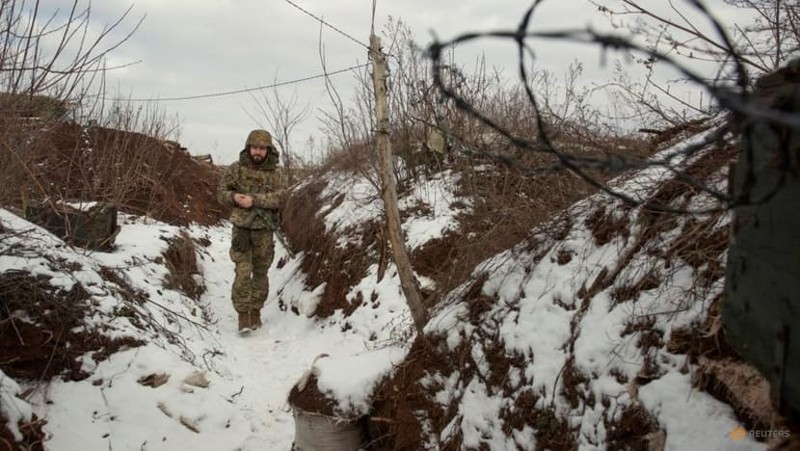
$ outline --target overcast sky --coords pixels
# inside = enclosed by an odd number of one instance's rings
[[[248,132],[254,128],[269,128],[253,96],[262,97],[260,92],[175,101],[167,99],[242,90],[320,75],[320,35],[329,72],[367,63],[367,45],[371,28],[373,2],[366,0],[180,0],[99,1],[92,2],[92,23],[98,28],[117,19],[132,4],[131,14],[120,30],[128,30],[143,16],[143,21],[134,35],[110,55],[108,66],[135,64],[111,71],[107,79],[110,94],[137,99],[160,99],[158,105],[167,115],[178,118],[181,129],[179,140],[193,154],[212,154],[215,162],[225,164],[234,160]],[[531,2],[516,0],[378,0],[375,4],[375,28],[383,30],[390,17],[404,21],[414,33],[415,41],[422,45],[429,43],[434,35],[443,40],[463,32],[515,28]],[[297,92],[300,106],[309,106],[310,115],[294,132],[293,147],[301,152],[309,136],[320,139],[320,111],[332,109],[322,82],[318,79],[281,87],[278,92],[287,99]],[[547,0],[534,21],[536,27],[562,28],[600,26],[605,20],[587,0]],[[537,48],[538,57],[547,62],[556,74],[563,74],[572,61],[582,60],[591,77],[601,78],[601,52],[596,48],[582,48],[542,45]],[[514,72],[513,45],[486,42],[485,50],[490,64],[507,64],[509,73]],[[333,75],[332,80],[344,97],[351,97],[354,72]],[[72,0],[50,0],[45,7],[67,9]],[[315,15],[349,36],[320,23],[297,7]],[[459,54],[472,61],[471,50],[464,49]]]

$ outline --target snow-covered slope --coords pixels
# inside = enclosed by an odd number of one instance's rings
[[[355,327],[344,333],[338,317],[319,322],[281,307],[278,296],[286,302],[317,296],[304,290],[297,260],[288,259],[280,246],[270,274],[273,288],[270,302],[263,312],[265,327],[245,339],[237,335],[229,296],[233,267],[228,257],[229,226],[195,227],[184,230],[204,245],[197,244],[199,263],[207,290],[198,302],[163,285],[168,272],[162,255],[169,241],[183,230],[163,223],[122,215],[122,226],[114,253],[92,253],[68,247],[47,232],[1,209],[0,218],[4,231],[0,256],[0,275],[18,270],[48,277],[50,285],[67,290],[79,284],[88,290],[91,312],[82,328],[110,337],[126,337],[137,343],[117,349],[103,360],[96,360],[92,351],[78,358],[82,370],[89,376],[82,380],[14,380],[3,373],[2,412],[13,432],[30,424],[34,414],[44,420],[45,450],[175,450],[182,449],[215,450],[230,449],[253,450],[290,449],[294,434],[293,416],[286,401],[289,391],[318,355],[326,352],[331,358],[321,364],[341,398],[363,411],[372,384],[405,355],[401,347],[388,345],[390,333],[389,323],[396,320],[389,307],[347,320]],[[196,387],[184,380],[199,371],[209,382],[208,387]],[[23,311],[11,312],[11,323],[35,322]],[[377,366],[368,359],[358,358],[375,349]],[[163,385],[153,384],[161,373],[169,377]],[[380,284],[364,282],[364,289],[382,289]],[[135,299],[120,295],[125,290],[137,292]],[[354,364],[362,370],[354,374]]]
[[[263,314],[264,328],[245,338],[237,336],[229,294],[234,269],[228,257],[229,226],[179,228],[123,214],[115,251],[96,254],[68,247],[42,229],[0,209],[0,277],[20,271],[48,277],[50,285],[67,291],[79,284],[87,293],[85,303],[90,312],[81,328],[117,341],[112,353],[86,352],[77,359],[81,377],[57,378],[48,383],[2,375],[2,412],[14,433],[41,419],[45,450],[290,449],[295,429],[287,397],[292,387],[313,365],[317,390],[334,403],[334,411],[346,417],[373,414],[381,418],[376,431],[391,430],[394,442],[380,449],[502,449],[579,448],[756,449],[762,446],[746,437],[738,441],[726,436],[740,425],[730,407],[693,386],[694,364],[684,337],[706,327],[720,291],[728,216],[724,214],[669,216],[629,207],[603,194],[582,201],[537,227],[525,242],[480,264],[472,279],[446,297],[434,310],[424,341],[416,340],[394,267],[390,265],[381,279],[377,263],[345,295],[355,308],[347,316],[340,310],[322,319],[313,316],[325,286],[311,284],[303,269],[303,251],[291,258],[279,244],[270,276],[272,293]],[[458,231],[457,213],[470,203],[453,195],[454,174],[444,173],[426,180],[402,201],[409,210],[404,228],[411,250]],[[331,201],[316,213],[328,232],[346,236],[361,223],[379,218],[381,208],[370,184],[354,175],[329,175],[319,198]],[[170,271],[162,253],[184,231],[194,240],[205,292],[197,300],[163,285]],[[614,183],[637,196],[676,205],[710,203],[670,183],[666,173],[653,170]],[[32,324],[38,320],[22,311],[9,311],[7,324]],[[185,379],[200,372],[210,382],[205,388]],[[724,173],[714,170],[710,180],[724,180]]]

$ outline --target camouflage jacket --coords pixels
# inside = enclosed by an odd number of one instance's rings
[[[252,163],[245,149],[239,154],[239,161],[230,165],[223,176],[218,189],[217,196],[219,202],[232,208],[230,220],[235,226],[251,229],[260,229],[273,228],[285,194],[286,185],[279,171],[272,165],[264,164],[257,166]],[[241,208],[234,204],[233,197],[236,193],[247,194],[253,197],[253,207],[249,209]]]

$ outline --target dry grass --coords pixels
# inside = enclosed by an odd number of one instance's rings
[[[617,237],[627,239],[630,235],[630,220],[628,216],[630,212],[628,206],[623,206],[617,211],[612,209],[608,209],[604,206],[598,206],[588,217],[585,221],[586,225],[592,233],[595,243],[599,246],[605,245]]]
[[[696,385],[732,406],[738,417],[747,429],[760,430],[779,429],[780,424],[785,427],[784,421],[774,407],[770,398],[770,384],[758,370],[750,365],[737,359],[730,358],[712,359],[700,356],[698,371],[693,375]]]
[[[94,331],[87,330],[83,323],[86,315],[88,295],[78,282],[70,291],[53,288],[45,277],[34,277],[24,272],[8,271],[0,275],[0,298],[4,301],[0,313],[0,369],[10,377],[30,380],[47,379],[60,375],[69,380],[82,380],[88,376],[77,359],[89,352],[93,352],[94,361],[101,361],[121,346],[137,346],[145,343],[127,339],[110,339]]]
[[[413,270],[436,281],[436,291],[426,293],[426,307],[433,308],[443,295],[470,279],[478,263],[531,237],[531,228],[596,190],[569,172],[542,172],[519,170],[476,154],[451,153],[446,160],[414,161],[418,164],[433,166],[415,168],[418,177],[445,168],[461,176],[457,194],[469,199],[473,207],[458,218],[458,229],[415,250],[411,255]],[[492,388],[524,402],[527,398],[508,382],[508,371],[513,368],[523,369],[528,362],[525,356],[507,354],[504,345],[479,326],[484,325],[497,300],[480,295],[483,280],[477,279],[464,296],[469,305],[469,321],[479,327],[473,339],[482,343],[490,371],[487,375],[476,375],[477,362],[472,361],[468,343],[451,352],[434,336],[416,340],[405,363],[375,391],[373,416],[382,420],[372,423],[373,449],[419,449],[423,428],[414,412],[425,410],[433,430],[442,430],[457,412],[458,402],[443,406],[430,401],[438,387],[422,386],[419,381],[426,374],[436,373],[446,377],[459,370],[463,379],[480,376],[485,378]],[[347,314],[356,306],[344,301],[344,295],[370,264],[381,262],[387,246],[379,224],[369,224],[358,231],[352,242],[362,243],[359,248],[337,249],[335,237],[326,236],[321,219],[314,214],[323,207],[319,198],[325,183],[313,182],[295,194],[285,209],[283,222],[292,243],[307,252],[304,267],[312,286],[327,283],[318,314],[327,315],[338,309]],[[550,408],[534,408],[537,395],[530,393],[531,409],[506,409],[501,416],[504,430],[520,429],[529,426],[536,430],[538,449],[577,449],[576,432]],[[564,374],[563,394],[576,404],[597,402],[581,388],[589,380],[572,366]],[[328,162],[327,169],[361,173],[368,167],[369,154],[360,155],[352,149]],[[629,228],[627,212],[604,212],[596,219],[598,227],[609,228],[609,234],[625,233]],[[556,242],[564,238],[573,225],[570,217],[561,217],[547,233],[546,240]],[[533,155],[514,155],[530,165],[547,166],[553,159]],[[438,444],[443,449],[460,449],[463,437],[457,433]],[[562,265],[572,259],[568,251],[558,255]],[[411,146],[416,138],[406,136],[401,145]],[[606,180],[615,174],[595,173],[597,179]],[[404,217],[421,213],[412,209],[401,212]],[[360,152],[368,152],[368,146],[362,146]],[[346,274],[341,267],[351,268]]]
[[[460,180],[456,195],[469,199],[474,205],[459,216],[459,228],[414,250],[411,255],[412,267],[418,273],[436,281],[436,291],[425,293],[427,306],[433,307],[443,295],[469,278],[477,264],[489,257],[512,247],[529,236],[531,228],[595,190],[570,173],[534,173],[522,172],[500,165],[488,165],[484,158],[461,155],[457,159],[437,163],[436,168],[445,168],[459,174]],[[346,231],[353,234],[348,241],[359,244],[342,248],[336,246],[337,237],[327,236],[322,221],[316,214],[323,208],[323,201],[319,197],[326,184],[316,181],[293,193],[283,211],[282,225],[293,247],[306,253],[302,268],[309,277],[309,286],[327,283],[317,314],[325,316],[340,308],[347,314],[357,306],[346,301],[343,297],[371,263],[382,263],[389,252],[381,224],[363,224],[360,230]],[[365,175],[371,170],[370,146],[362,144],[333,154],[319,172],[338,171]],[[403,219],[421,212],[411,209],[400,212]],[[329,208],[336,208],[337,199],[331,199]]]
[[[656,321],[654,317],[650,316],[647,316],[629,320],[620,336],[624,337],[635,333],[638,337],[636,344],[643,356],[647,356],[650,352],[651,348],[660,349],[664,346],[664,333],[655,328]]]
[[[463,450],[463,435],[457,427],[449,437],[440,437],[435,431],[442,431],[458,413],[460,401],[464,395],[461,383],[449,395],[452,401],[445,405],[435,401],[436,395],[446,388],[442,384],[431,379],[432,374],[445,380],[457,373],[459,381],[481,380],[492,393],[501,394],[513,402],[501,408],[499,419],[506,433],[531,427],[535,430],[538,450],[577,450],[577,431],[568,424],[567,420],[558,416],[553,405],[538,406],[539,394],[532,393],[529,388],[516,386],[509,375],[512,370],[524,371],[529,359],[522,355],[507,352],[505,344],[497,336],[497,332],[478,327],[469,338],[453,349],[449,347],[444,336],[427,335],[414,341],[408,356],[392,376],[384,380],[374,393],[373,421],[370,433],[374,450],[414,450],[422,448],[421,441],[427,439],[433,440],[438,450]],[[466,292],[465,299],[469,306],[468,320],[478,326],[498,320],[488,318],[494,300],[481,294],[484,279],[479,278]],[[472,346],[480,346],[484,360],[476,362]],[[424,429],[419,420],[419,411],[426,412],[426,424],[430,429]],[[489,442],[482,442],[477,449],[489,449]],[[421,382],[424,377],[429,383]]]
[[[0,176],[0,205],[22,210],[28,203],[40,203],[46,200],[81,201],[102,201],[115,205],[121,210],[129,213],[147,216],[177,225],[185,225],[194,222],[204,225],[215,224],[227,214],[227,210],[216,202],[216,190],[221,170],[208,164],[196,161],[187,153],[156,138],[143,134],[95,126],[83,127],[74,123],[56,122],[33,130],[7,130],[0,134],[0,157],[5,169]],[[19,138],[9,135],[20,134]]]
[[[21,441],[16,441],[5,420],[0,428],[0,451],[45,451],[44,443],[48,436],[43,432],[43,427],[48,421],[39,418],[34,413],[30,421],[20,421],[17,428],[23,437]]]
[[[110,282],[115,286],[116,294],[127,303],[140,305],[145,303],[149,298],[149,294],[143,290],[134,288],[128,280],[124,277],[120,271],[103,266],[100,270],[99,274],[105,281]]]
[[[182,230],[177,236],[167,240],[169,245],[162,255],[169,273],[166,278],[164,286],[167,288],[174,289],[197,301],[207,288],[202,282],[201,272],[197,264],[196,248],[197,244],[195,242],[186,231]]]
[[[656,271],[650,270],[644,273],[641,278],[635,282],[615,287],[610,294],[611,299],[616,303],[631,301],[635,301],[639,296],[641,292],[658,288],[663,282]]]
[[[412,265],[416,271],[436,281],[437,292],[432,296],[437,299],[468,279],[478,263],[514,246],[528,238],[533,227],[550,218],[559,211],[592,192],[588,186],[569,174],[524,174],[502,167],[491,167],[478,171],[465,162],[461,162],[463,172],[457,194],[471,200],[474,206],[460,216],[458,229],[441,238],[430,241],[412,253]],[[554,230],[552,235],[557,235],[558,231]]]
[[[657,419],[652,414],[639,404],[632,404],[624,406],[618,421],[614,421],[608,418],[614,415],[607,415],[604,422],[607,432],[607,437],[605,445],[607,449],[622,450],[656,450],[663,449],[666,435],[661,429]]]

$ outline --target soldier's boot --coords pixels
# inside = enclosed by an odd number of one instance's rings
[[[252,330],[252,325],[250,312],[238,312],[238,332],[240,336],[244,336],[249,334]]]
[[[260,328],[263,324],[261,318],[261,313],[260,309],[255,309],[250,311],[251,327],[252,331]]]

